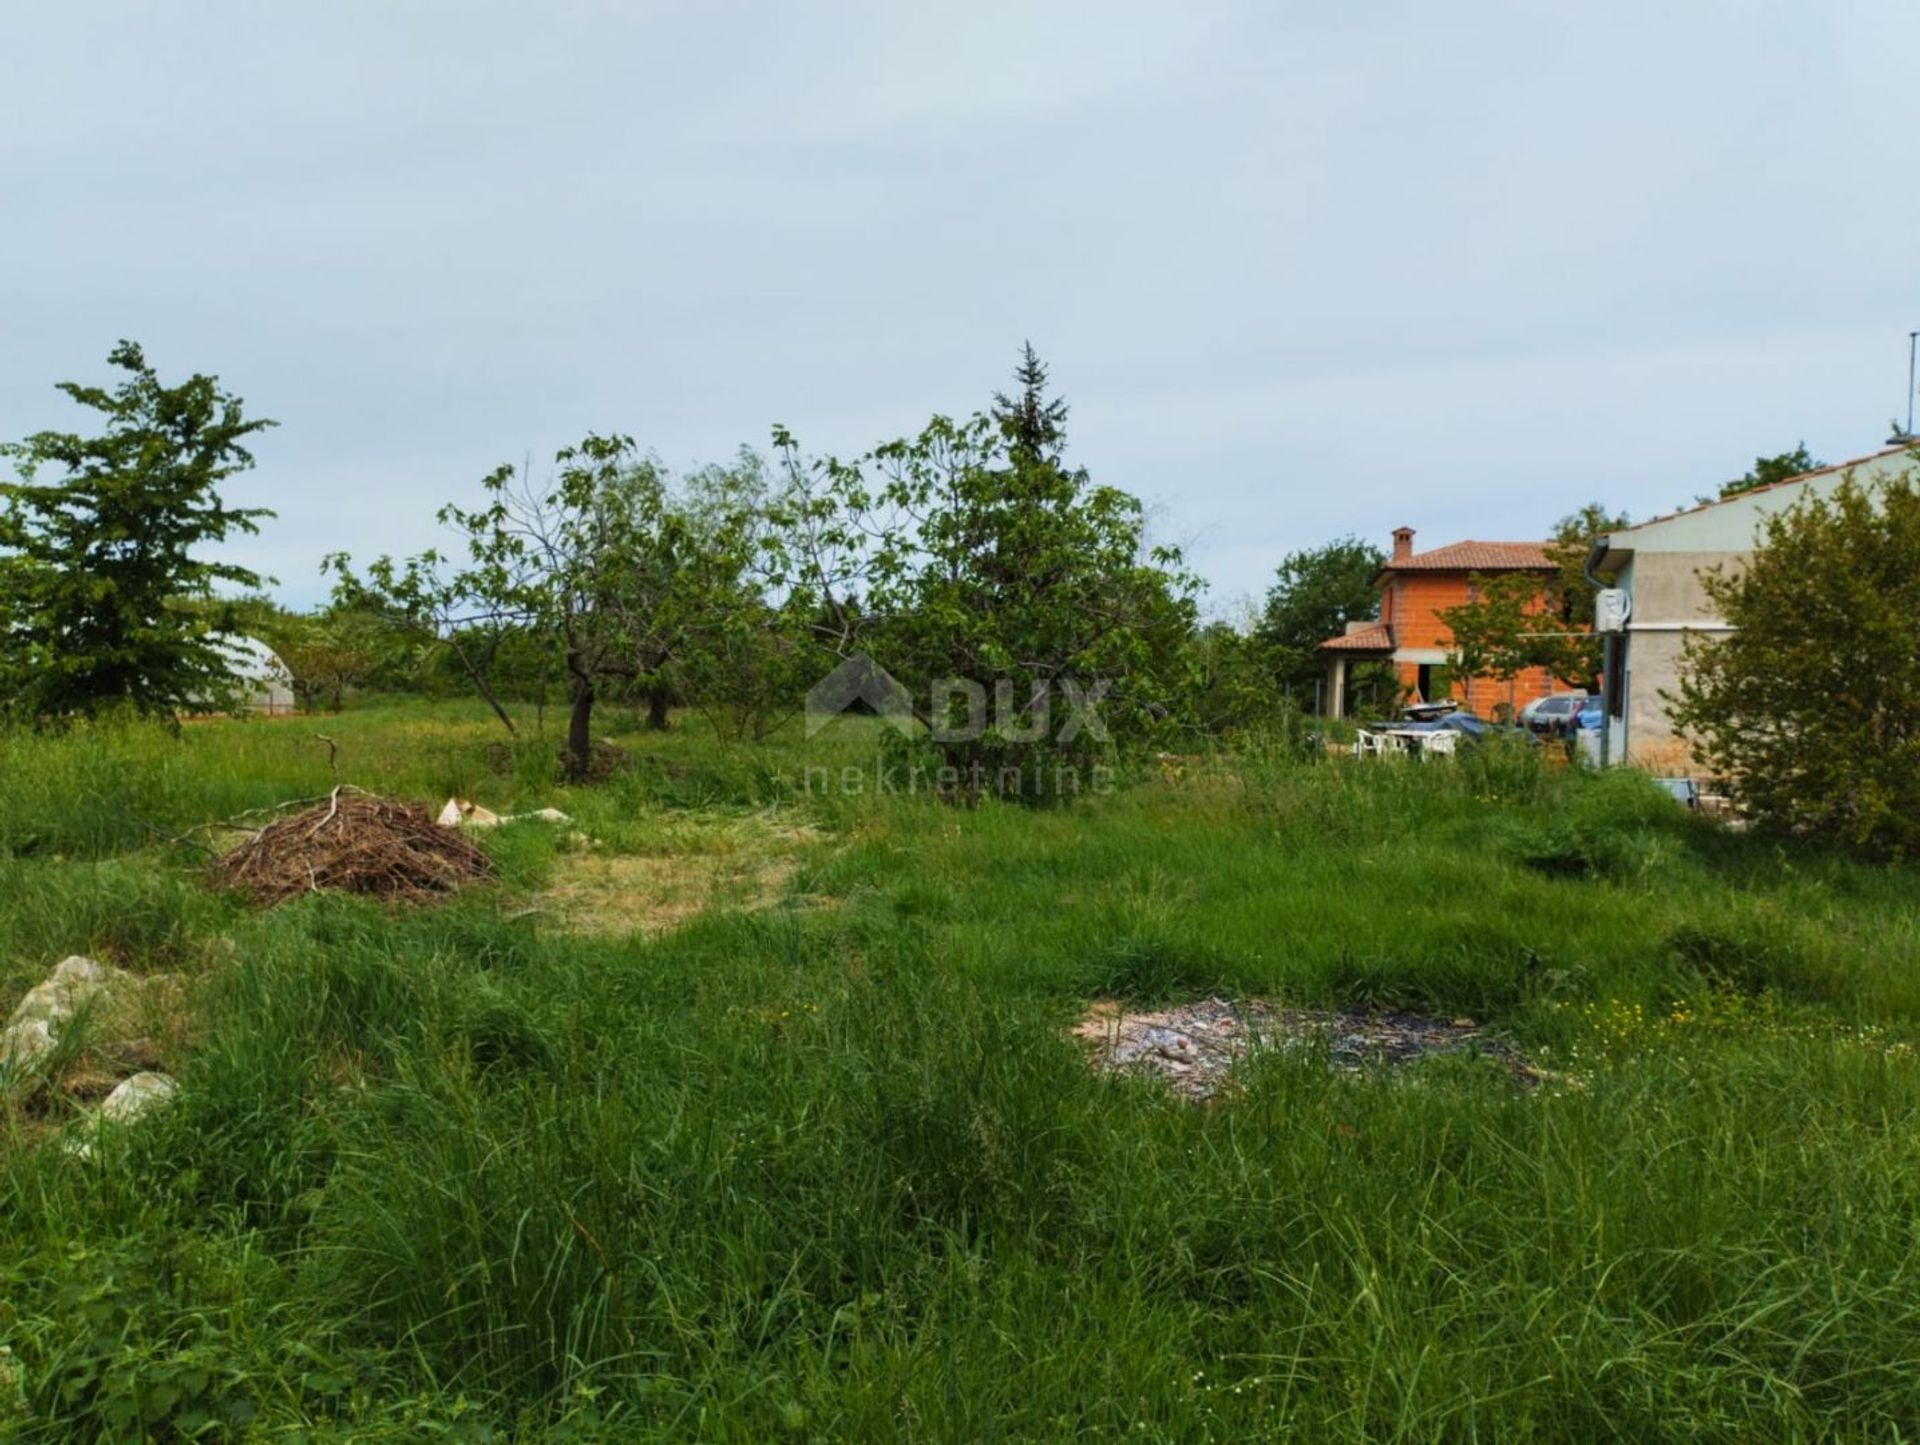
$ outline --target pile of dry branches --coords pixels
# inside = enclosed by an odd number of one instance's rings
[[[487,855],[457,829],[437,825],[425,806],[391,800],[339,786],[319,805],[265,826],[216,861],[215,870],[221,882],[269,905],[319,889],[357,893],[395,900],[420,901],[451,892],[471,881],[489,876],[493,868]]]

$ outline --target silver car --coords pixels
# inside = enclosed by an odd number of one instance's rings
[[[1518,715],[1520,724],[1536,735],[1556,736],[1571,732],[1588,695],[1583,691],[1553,694],[1527,704]]]

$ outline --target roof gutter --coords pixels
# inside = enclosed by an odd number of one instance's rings
[[[1597,575],[1597,567],[1610,550],[1610,534],[1599,534],[1593,541],[1583,564],[1583,574],[1590,585],[1596,590],[1602,590],[1607,584]]]

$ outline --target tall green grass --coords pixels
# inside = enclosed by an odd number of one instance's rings
[[[1920,1350],[1919,931],[1914,877],[1725,834],[1626,775],[1582,777],[1514,753],[1451,768],[1226,758],[1066,807],[948,809],[925,799],[807,796],[799,741],[735,753],[688,731],[622,738],[637,766],[595,790],[561,790],[534,761],[488,762],[483,721],[463,711],[408,708],[329,719],[348,780],[429,800],[456,788],[495,807],[555,802],[613,849],[649,846],[691,813],[813,827],[783,907],[708,914],[657,938],[566,935],[527,902],[564,847],[532,827],[495,837],[507,881],[427,911],[316,897],[262,914],[204,890],[190,850],[73,798],[61,777],[116,777],[168,831],[326,787],[332,775],[297,723],[74,739],[7,739],[33,776],[0,784],[4,828],[36,815],[52,839],[0,862],[0,940],[16,987],[75,948],[193,976],[198,1035],[175,1106],[82,1164],[15,1119],[0,1164],[0,1324],[28,1390],[24,1439],[307,1433],[307,1438],[802,1439],[1773,1439],[1913,1434]],[[1309,1056],[1263,1057],[1235,1096],[1205,1110],[1088,1070],[1063,1030],[1094,995],[1158,1002],[1212,992],[1469,1014],[1533,1052],[1555,1077],[1530,1092],[1465,1059],[1394,1076],[1338,1077]]]

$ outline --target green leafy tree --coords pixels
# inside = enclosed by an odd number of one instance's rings
[[[684,627],[676,641],[671,676],[679,694],[708,720],[718,737],[728,741],[761,740],[797,718],[806,689],[818,677],[820,658],[811,641],[818,619],[773,600],[768,560],[779,553],[767,477],[761,458],[744,447],[730,466],[705,467],[685,478],[680,499],[694,553],[700,560],[707,597],[697,626]]]
[[[513,614],[498,610],[472,593],[467,574],[434,548],[401,562],[385,556],[376,558],[361,577],[347,552],[330,553],[321,560],[321,573],[334,576],[333,609],[368,613],[379,617],[387,632],[386,654],[410,653],[411,663],[389,668],[390,677],[410,677],[413,684],[435,690],[443,660],[450,659],[458,673],[485,702],[510,735],[518,729],[504,702],[500,674],[518,672],[502,665],[523,627]]]
[[[372,684],[445,698],[476,691],[473,678],[461,664],[458,648],[473,656],[484,652],[485,682],[502,704],[533,703],[544,734],[544,712],[565,696],[564,668],[545,636],[517,623],[496,628],[484,617],[458,630],[452,638],[424,640],[409,634],[389,632],[383,660],[371,680]]]
[[[1282,690],[1307,698],[1325,670],[1320,644],[1345,632],[1348,622],[1377,618],[1380,598],[1374,580],[1387,560],[1381,550],[1350,535],[1317,547],[1289,553],[1279,564],[1256,633],[1267,650],[1272,676]]]
[[[1688,637],[1686,669],[1671,700],[1675,724],[1692,739],[1701,762],[1723,779],[1755,824],[1780,832],[1826,838],[1876,854],[1910,858],[1920,853],[1920,658],[1913,631],[1920,601],[1920,481],[1911,473],[1874,487],[1848,479],[1828,498],[1811,497],[1765,520],[1747,566],[1702,573],[1702,585],[1733,632],[1719,638]]]
[[[1117,488],[1098,485],[1064,459],[1066,404],[1046,394],[1046,370],[1029,347],[1023,351],[1017,397],[998,397],[992,412],[957,421],[937,415],[917,436],[884,444],[856,461],[803,461],[790,433],[775,431],[788,484],[776,510],[783,521],[776,584],[797,616],[813,619],[810,638],[832,657],[865,652],[906,688],[960,795],[1050,796],[1058,779],[1150,739],[1169,724],[1178,700],[1179,644],[1193,626],[1192,584],[1175,549],[1149,547],[1139,500]]]
[[[283,605],[263,591],[236,595],[176,599],[175,605],[197,613],[210,627],[228,629],[266,642],[277,650],[279,637],[289,628],[296,627],[306,620],[302,614]]]
[[[1824,464],[1809,453],[1804,442],[1799,442],[1794,449],[1771,456],[1757,457],[1752,469],[1742,476],[1724,483],[1718,493],[1721,498],[1731,497],[1758,487],[1766,486],[1821,468]]]
[[[715,612],[713,622],[685,645],[675,671],[689,704],[706,718],[717,736],[726,741],[760,741],[796,720],[806,688],[819,676],[818,658],[803,622],[785,609],[773,606],[744,581],[734,587]]]
[[[1297,719],[1300,710],[1274,686],[1269,652],[1254,626],[1216,620],[1196,628],[1185,641],[1183,650],[1188,663],[1185,712],[1194,729],[1204,738],[1238,740],[1284,728],[1290,716]]]
[[[555,705],[556,699],[564,701],[567,692],[564,662],[551,644],[551,638],[534,626],[512,625],[504,630],[492,647],[489,665],[489,680],[503,698],[522,703],[533,702],[543,731],[546,710]]]
[[[291,676],[296,699],[304,712],[324,706],[337,713],[343,709],[347,692],[366,683],[379,667],[382,626],[377,618],[359,609],[330,609],[320,615],[295,618],[289,623],[258,630],[258,634],[271,645]]]
[[[1547,582],[1542,602],[1543,610],[1560,624],[1541,635],[1540,663],[1553,677],[1569,686],[1597,690],[1603,655],[1603,638],[1594,632],[1596,591],[1587,575],[1586,567],[1596,538],[1630,525],[1626,514],[1611,511],[1598,502],[1591,502],[1559,520],[1543,550],[1556,571]]]
[[[564,664],[569,705],[565,772],[576,782],[591,774],[592,713],[604,689],[638,680],[640,642],[635,627],[650,582],[662,571],[655,554],[671,546],[664,480],[658,468],[638,461],[630,438],[590,435],[578,445],[556,453],[557,474],[544,489],[514,467],[501,467],[483,482],[488,503],[471,511],[451,503],[440,512],[441,522],[465,534],[470,563],[451,578],[453,592],[490,623],[547,637]]]
[[[231,692],[230,664],[216,637],[234,623],[224,608],[192,605],[214,597],[218,584],[257,589],[262,579],[245,567],[209,559],[203,549],[257,529],[268,510],[228,508],[220,485],[254,465],[245,440],[274,423],[245,415],[242,401],[200,373],[175,386],[164,385],[136,343],[121,341],[107,359],[127,376],[113,389],[63,382],[58,389],[102,419],[96,433],[44,431],[0,449],[16,465],[16,481],[0,483],[0,638],[6,639],[0,682],[12,706],[33,716],[61,717],[123,706],[154,716],[222,700]]]
[[[1595,592],[1584,571],[1595,538],[1626,525],[1625,517],[1611,513],[1599,503],[1590,503],[1560,520],[1543,550],[1554,571],[1544,577],[1533,572],[1515,572],[1473,577],[1475,597],[1438,613],[1452,634],[1458,671],[1468,675],[1497,677],[1511,686],[1520,675],[1537,667],[1565,686],[1594,689],[1597,685],[1602,655],[1602,639],[1593,630]]]
[[[1553,624],[1541,606],[1541,580],[1533,573],[1514,572],[1474,577],[1475,596],[1468,602],[1437,612],[1451,633],[1457,672],[1467,676],[1492,676],[1509,686],[1509,708],[1513,703],[1512,691],[1519,675],[1541,664],[1546,648],[1542,630]]]
[[[593,714],[599,701],[659,686],[691,631],[707,623],[725,595],[722,580],[738,573],[737,549],[721,546],[716,531],[700,529],[677,499],[666,471],[621,435],[593,435],[558,453],[552,480],[536,484],[526,471],[504,466],[484,480],[485,502],[473,510],[449,503],[438,518],[463,537],[468,561],[455,567],[431,551],[400,565],[385,557],[368,566],[368,582],[355,577],[345,556],[328,559],[348,599],[370,599],[407,625],[432,633],[458,652],[464,669],[511,730],[494,678],[496,660],[524,637],[538,637],[558,664],[569,705],[566,772],[576,782],[590,775]]]

